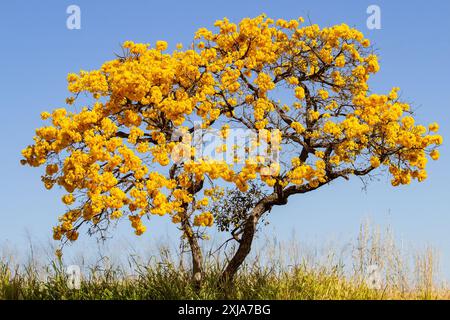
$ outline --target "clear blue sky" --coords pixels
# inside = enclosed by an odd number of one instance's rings
[[[357,233],[359,224],[367,217],[382,225],[390,224],[400,238],[418,247],[431,244],[441,252],[442,271],[450,278],[450,229],[449,152],[447,145],[449,135],[450,49],[450,3],[446,1],[298,1],[134,1],[11,1],[2,3],[0,13],[0,78],[2,118],[1,133],[1,153],[2,182],[0,186],[1,207],[0,212],[0,245],[8,243],[26,252],[25,230],[40,240],[49,238],[51,228],[64,208],[59,199],[61,191],[46,191],[39,180],[42,171],[19,165],[20,151],[30,143],[36,127],[41,125],[39,112],[62,106],[67,95],[65,78],[68,72],[99,67],[103,61],[112,59],[124,40],[153,43],[157,40],[167,40],[173,49],[177,42],[189,43],[195,31],[201,27],[212,27],[214,21],[225,16],[235,21],[247,16],[255,16],[265,12],[269,17],[290,19],[308,15],[312,22],[327,26],[344,22],[363,31],[376,47],[381,58],[381,70],[372,80],[372,89],[384,94],[393,86],[400,86],[402,97],[413,104],[417,112],[417,120],[425,124],[437,120],[441,126],[441,133],[444,137],[440,161],[430,163],[428,181],[404,187],[392,188],[386,176],[370,183],[367,190],[362,192],[360,180],[340,181],[313,193],[292,198],[287,206],[273,210],[270,219],[271,225],[265,232],[276,233],[282,238],[294,230],[300,239],[319,244],[333,237],[347,239]],[[159,236],[176,234],[165,218],[154,219],[140,243],[150,243]],[[368,30],[366,26],[366,8],[371,4],[380,5],[382,24],[381,30]],[[81,30],[67,30],[66,25],[66,9],[71,3],[81,7]],[[119,230],[133,239],[127,222]],[[74,244],[76,250],[85,250],[81,245]]]

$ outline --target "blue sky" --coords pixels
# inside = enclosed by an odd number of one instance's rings
[[[0,69],[1,105],[3,120],[0,130],[1,134],[2,183],[0,187],[0,244],[10,244],[26,252],[26,232],[43,241],[50,237],[50,231],[64,207],[59,200],[61,191],[46,191],[39,180],[42,171],[19,165],[20,151],[30,143],[36,127],[41,125],[39,112],[63,106],[67,94],[65,78],[67,73],[98,68],[104,61],[112,59],[124,40],[153,43],[157,40],[166,40],[173,49],[176,43],[190,43],[194,32],[201,27],[212,27],[213,22],[225,16],[234,21],[264,13],[271,17],[289,19],[304,15],[323,27],[344,22],[361,30],[374,44],[380,57],[381,70],[371,81],[373,92],[386,93],[392,86],[400,86],[402,97],[413,104],[419,122],[426,124],[438,120],[444,140],[440,161],[429,163],[429,177],[424,183],[392,188],[387,177],[381,176],[363,191],[361,182],[356,179],[336,182],[315,192],[290,199],[288,205],[273,210],[269,219],[271,224],[264,232],[283,238],[295,231],[299,238],[318,245],[333,238],[346,240],[355,236],[362,220],[369,217],[377,224],[390,224],[399,238],[420,248],[430,244],[441,252],[442,272],[450,279],[450,196],[448,185],[450,178],[448,166],[449,153],[446,143],[450,126],[448,114],[450,85],[448,58],[450,54],[450,3],[446,1],[283,1],[143,1],[129,0],[120,2],[96,1],[10,1],[2,4],[0,14],[1,50]],[[160,236],[176,236],[175,229],[163,218],[153,219],[148,231],[138,242],[143,244],[150,243]],[[76,3],[81,9],[81,30],[67,30],[66,25],[66,7]],[[366,7],[376,3],[381,9],[381,30],[368,30],[366,26]],[[127,221],[118,231],[135,242]],[[83,250],[87,242],[80,242],[68,250]]]

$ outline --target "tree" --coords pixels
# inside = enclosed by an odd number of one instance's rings
[[[376,169],[386,168],[392,177],[392,185],[409,184],[412,179],[423,181],[427,175],[425,169],[428,155],[435,160],[440,156],[436,147],[442,143],[437,124],[416,125],[409,105],[398,98],[398,88],[383,96],[369,91],[368,79],[379,70],[376,54],[362,33],[344,24],[321,29],[316,25],[303,26],[303,19],[274,21],[262,15],[252,19],[246,18],[236,25],[225,18],[216,22],[217,32],[199,28],[190,49],[183,50],[181,44],[171,53],[165,53],[168,43],[158,40],[155,47],[126,41],[123,45],[123,53],[96,70],[68,75],[68,89],[73,95],[65,101],[71,106],[82,93],[93,103],[80,109],[61,108],[40,115],[52,123],[37,129],[34,144],[23,150],[23,164],[46,167],[42,180],[48,190],[57,184],[69,192],[61,199],[68,207],[53,230],[54,240],[75,241],[82,225],[89,225],[88,233],[105,232],[114,220],[127,216],[137,236],[147,231],[143,220],[153,215],[168,216],[180,229],[191,250],[193,279],[200,287],[202,275],[202,254],[199,243],[216,218],[220,231],[229,232],[238,246],[222,275],[222,282],[230,282],[248,254],[259,222],[273,207],[287,204],[289,197],[313,191],[339,178],[348,179],[352,176],[367,177]],[[232,160],[199,153],[198,143],[202,144],[209,130],[216,128],[215,136],[228,142],[216,146],[214,153],[230,155]],[[236,188],[229,203],[240,207],[228,212],[218,209],[224,186]],[[243,132],[251,132],[248,145],[233,141]]]

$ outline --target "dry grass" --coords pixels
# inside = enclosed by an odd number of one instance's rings
[[[196,292],[191,285],[187,254],[172,253],[167,246],[160,246],[158,253],[145,259],[129,254],[126,264],[113,264],[110,259],[104,257],[94,264],[85,264],[83,256],[80,261],[83,274],[80,289],[70,289],[63,261],[56,259],[47,264],[40,263],[32,253],[27,264],[18,264],[4,256],[0,265],[0,299],[219,299],[223,298],[234,299],[450,299],[450,290],[444,282],[439,281],[437,254],[431,247],[409,253],[403,248],[397,246],[393,233],[388,229],[383,231],[366,223],[362,225],[356,243],[339,248],[333,244],[320,249],[301,246],[298,241],[282,242],[273,239],[263,241],[264,245],[258,249],[241,269],[232,288],[228,288],[225,292],[218,290],[217,280],[227,256],[227,251],[210,254],[205,259],[205,279],[203,287],[200,292]]]

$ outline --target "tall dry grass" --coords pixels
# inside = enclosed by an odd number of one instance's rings
[[[264,239],[238,273],[234,285],[224,291],[218,290],[217,280],[231,249],[216,252],[206,250],[205,261],[205,281],[199,293],[191,286],[188,254],[184,248],[175,250],[161,243],[157,252],[145,257],[130,253],[125,260],[115,261],[112,256],[103,254],[92,264],[87,257],[80,256],[76,259],[82,270],[81,287],[73,290],[68,284],[69,277],[66,267],[69,262],[51,257],[52,248],[38,254],[31,245],[29,259],[24,263],[16,263],[11,253],[2,255],[0,266],[0,299],[427,299],[450,299],[449,286],[439,279],[438,258],[437,252],[431,248],[408,250],[396,241],[393,232],[388,228],[382,229],[367,222],[361,225],[360,232],[354,243],[341,244],[330,243],[319,248],[305,245],[294,239],[287,242],[279,241],[275,238]],[[38,257],[50,257],[47,263]]]

